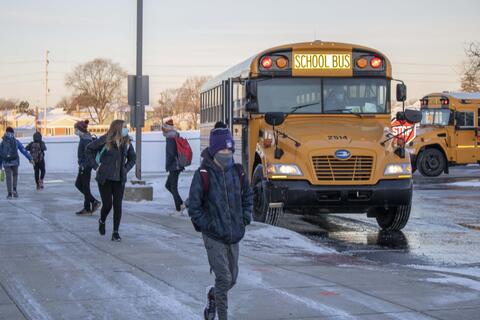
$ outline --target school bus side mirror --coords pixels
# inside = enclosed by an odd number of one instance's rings
[[[257,95],[257,85],[256,81],[251,80],[247,80],[245,83],[246,95],[246,110],[249,112],[257,112],[258,110]]]
[[[282,112],[269,112],[265,113],[265,122],[270,125],[274,127],[283,124],[283,123],[285,119],[285,114]]]
[[[401,83],[398,83],[396,87],[396,100],[400,102],[402,102],[406,101],[407,95],[407,89],[405,84]]]
[[[420,123],[422,119],[422,112],[417,110],[410,109],[406,109],[405,111],[398,112],[396,116],[396,119],[402,121],[406,121],[410,123]]]

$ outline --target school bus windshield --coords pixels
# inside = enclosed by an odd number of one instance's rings
[[[277,79],[260,80],[258,83],[258,96],[259,112],[263,113],[268,112],[289,112],[313,114],[344,114],[353,113],[384,114],[389,112],[387,105],[388,89],[388,81],[384,79],[358,78],[349,79],[343,78],[275,78]]]
[[[450,116],[450,110],[448,109],[422,109],[422,118],[421,125],[433,125],[446,126],[449,124]]]

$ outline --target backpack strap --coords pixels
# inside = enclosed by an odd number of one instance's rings
[[[205,199],[207,194],[208,194],[209,188],[209,175],[208,171],[205,167],[201,167],[200,166],[199,171],[202,181],[204,195],[204,199]]]
[[[245,173],[242,165],[238,163],[235,163],[235,167],[239,176],[240,182],[241,192],[243,189],[244,180],[245,176]]]

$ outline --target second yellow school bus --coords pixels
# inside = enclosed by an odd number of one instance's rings
[[[391,139],[390,122],[390,87],[392,79],[391,65],[387,57],[377,50],[351,44],[315,41],[306,43],[289,44],[268,49],[233,67],[205,84],[201,93],[201,138],[203,147],[208,147],[209,132],[217,121],[224,121],[232,130],[236,145],[235,157],[248,171],[249,180],[255,192],[254,218],[258,221],[275,223],[278,217],[275,213],[281,208],[300,214],[319,214],[336,212],[349,213],[367,213],[369,217],[375,217],[381,229],[394,230],[402,229],[408,221],[411,209],[412,187],[410,160],[398,139]],[[402,83],[397,86],[397,99],[405,101],[406,87]]]

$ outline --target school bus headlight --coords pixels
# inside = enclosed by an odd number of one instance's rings
[[[267,168],[267,173],[270,175],[278,175],[295,176],[299,176],[303,175],[302,171],[300,169],[297,165],[291,164],[269,164]]]
[[[402,164],[390,164],[386,165],[384,172],[385,177],[386,176],[411,176],[412,172],[411,164],[409,163],[404,163]]]

